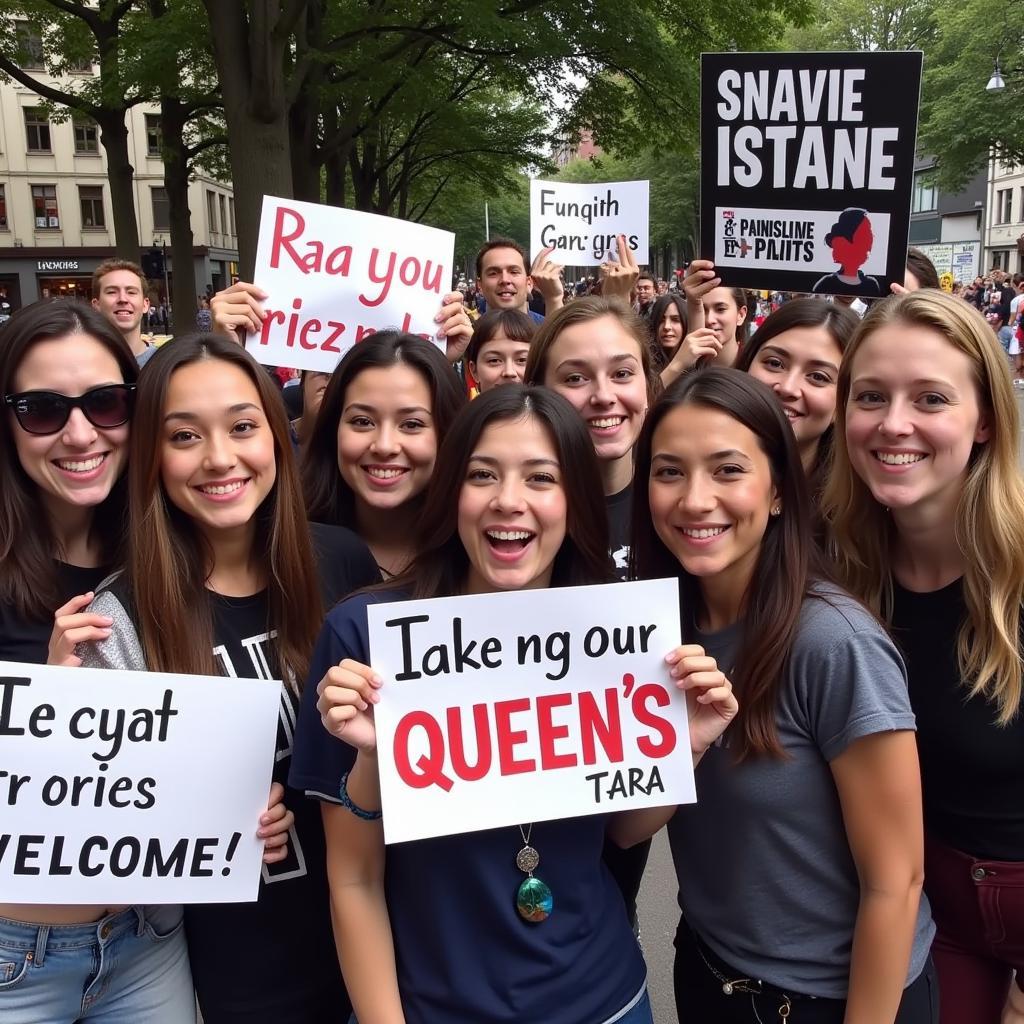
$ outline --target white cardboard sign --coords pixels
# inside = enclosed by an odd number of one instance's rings
[[[282,684],[272,681],[0,663],[0,902],[39,904],[101,904],[255,901],[258,894],[263,844],[255,835],[270,790]]]
[[[544,181],[532,179],[530,192],[531,257],[535,258],[542,249],[554,245],[551,260],[573,266],[598,266],[610,256],[617,258],[617,235],[623,234],[638,265],[645,265],[649,259],[649,181],[636,181],[590,184]]]
[[[513,592],[368,606],[371,663],[385,681],[375,710],[385,842],[392,843],[539,821],[695,801],[685,699],[670,678],[664,656],[680,643],[678,588],[674,579],[586,587]]]
[[[438,342],[434,318],[450,288],[454,257],[454,234],[411,222],[341,208],[264,196],[254,274],[255,283],[269,295],[262,305],[267,313],[261,332],[248,334],[246,347],[261,363],[330,372],[348,349],[375,331],[396,328]]]

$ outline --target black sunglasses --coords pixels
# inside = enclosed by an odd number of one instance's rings
[[[57,433],[65,427],[74,408],[79,408],[90,423],[100,429],[111,429],[127,423],[133,411],[135,384],[121,384],[95,386],[77,398],[50,391],[38,390],[6,395],[3,402],[11,407],[21,428],[34,435],[49,435]]]

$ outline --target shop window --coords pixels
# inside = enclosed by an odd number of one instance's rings
[[[94,228],[105,228],[105,222],[102,186],[78,186],[81,211],[83,229]]]
[[[25,107],[24,116],[26,131],[27,152],[51,152],[51,142],[49,121],[42,109],[33,107]]]
[[[40,229],[54,229],[60,227],[59,215],[55,185],[31,185],[31,192],[33,207],[35,228]]]

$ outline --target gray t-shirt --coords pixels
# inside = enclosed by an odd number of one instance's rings
[[[857,739],[882,731],[915,729],[902,660],[885,632],[852,597],[819,585],[816,596],[805,600],[786,678],[779,692],[777,722],[779,739],[790,759],[752,757],[737,765],[725,746],[709,749],[696,771],[698,804],[681,807],[668,826],[679,885],[679,901],[687,922],[717,955],[740,973],[795,993],[838,999],[846,998],[854,927],[861,892],[843,821],[840,802],[829,764]],[[734,665],[742,638],[742,623],[719,632],[695,637],[728,675]],[[925,966],[934,931],[927,899],[921,898],[907,983],[914,981]]]

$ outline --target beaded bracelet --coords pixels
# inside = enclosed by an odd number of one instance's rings
[[[345,772],[341,778],[339,788],[339,798],[341,805],[361,820],[370,821],[376,821],[382,818],[382,811],[368,811],[356,805],[351,799],[347,791],[347,783],[349,776],[349,772]]]

